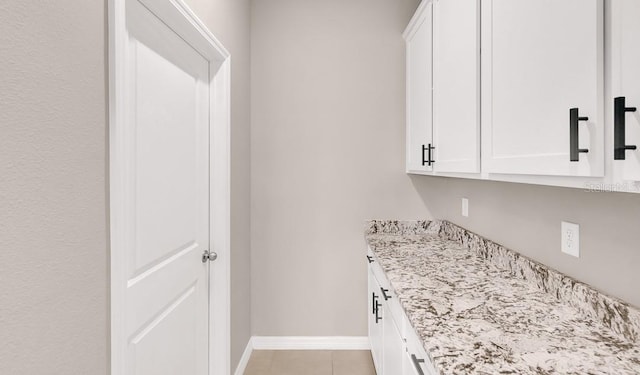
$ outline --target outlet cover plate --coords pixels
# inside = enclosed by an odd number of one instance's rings
[[[462,211],[461,213],[463,217],[467,217],[469,216],[468,209],[469,205],[468,204],[468,198],[462,198]]]
[[[580,253],[579,248],[579,225],[574,223],[566,222],[562,221],[561,224],[561,252],[571,255],[575,257],[579,257]]]

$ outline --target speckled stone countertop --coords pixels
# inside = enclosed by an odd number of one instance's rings
[[[427,222],[372,221],[367,223],[365,238],[388,279],[409,319],[437,370],[442,374],[640,374],[640,311],[626,303],[605,295],[588,286],[446,221]]]

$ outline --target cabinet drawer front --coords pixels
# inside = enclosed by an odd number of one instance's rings
[[[382,301],[381,302],[387,306],[392,318],[398,327],[398,329],[402,329],[401,323],[404,315],[404,311],[397,296],[380,265],[375,261],[375,257],[369,249],[368,255],[374,259],[374,262],[369,264],[370,270],[380,287],[377,294],[381,296]]]

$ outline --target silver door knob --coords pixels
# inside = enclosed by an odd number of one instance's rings
[[[217,253],[213,252],[208,251],[210,250],[205,250],[202,256],[202,262],[205,263],[208,261],[214,261],[216,260],[218,256]]]

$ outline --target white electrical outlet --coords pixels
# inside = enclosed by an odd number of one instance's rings
[[[462,216],[467,217],[469,216],[468,210],[469,208],[469,202],[467,198],[462,198]]]
[[[566,222],[562,221],[561,224],[561,252],[577,257],[579,257],[579,225],[574,223]]]

